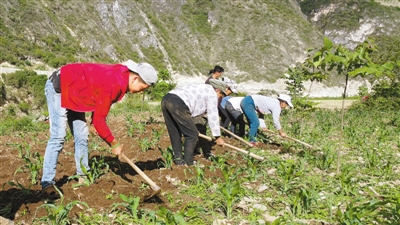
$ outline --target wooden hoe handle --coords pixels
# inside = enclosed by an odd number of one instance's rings
[[[249,142],[238,136],[227,129],[221,126],[220,128],[237,139],[248,145],[249,147],[253,147],[253,145],[249,143]]]
[[[287,136],[286,138],[290,139],[291,140],[295,141],[309,148],[313,148],[313,146],[304,142],[299,140],[292,137]],[[267,129],[263,129],[266,131],[276,135],[280,135],[278,134],[273,131]]]
[[[138,167],[123,153],[122,152],[121,156],[140,176],[150,185],[151,189],[157,193],[159,193],[161,190],[161,188],[152,181],[142,170]]]
[[[233,146],[229,144],[225,143],[225,147],[226,146],[230,148],[245,154],[250,156],[258,160],[263,161],[264,159],[264,158],[255,154],[251,153],[250,152],[240,148]],[[209,141],[212,141],[212,138],[203,134],[199,133],[199,137],[203,138]]]

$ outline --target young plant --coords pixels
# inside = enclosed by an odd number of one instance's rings
[[[73,188],[84,185],[87,186],[96,182],[94,181],[99,178],[103,175],[107,173],[109,169],[109,165],[104,161],[104,156],[100,154],[99,160],[95,157],[93,157],[90,161],[91,165],[89,171],[84,167],[82,163],[80,163],[80,167],[85,176],[77,175],[72,176],[68,178],[70,180],[80,178],[80,177],[84,179],[84,183],[71,185],[73,186]]]
[[[16,170],[14,174],[18,173],[19,172],[24,172],[26,168],[29,171],[32,185],[33,184],[37,184],[38,182],[38,177],[39,173],[42,169],[43,165],[43,156],[41,156],[37,151],[33,154],[31,154],[30,150],[28,145],[26,145],[25,153],[23,153],[23,149],[22,145],[19,145],[19,153],[20,157],[24,160],[25,163]]]
[[[316,196],[317,196],[314,190],[307,188],[301,188],[297,194],[293,196],[294,195],[289,195],[290,200],[291,200],[290,208],[294,216],[298,217],[305,214],[309,212],[312,202],[316,201]]]
[[[71,224],[71,222],[68,216],[71,211],[75,205],[86,206],[84,207],[89,208],[89,206],[84,202],[76,200],[69,203],[65,205],[63,204],[64,200],[64,197],[61,191],[57,190],[59,193],[61,197],[61,202],[57,205],[53,203],[47,203],[40,206],[36,209],[36,213],[41,208],[45,208],[47,215],[40,218],[38,218],[38,220],[49,224]]]
[[[133,197],[127,197],[126,195],[120,194],[119,197],[125,202],[123,203],[118,204],[121,205],[127,208],[133,217],[134,219],[138,219],[138,208],[140,201],[140,197],[136,197],[132,198]]]
[[[170,146],[168,147],[163,151],[160,147],[158,148],[161,153],[162,157],[163,156],[164,160],[165,161],[161,163],[165,166],[163,167],[170,169],[172,167],[173,159],[173,153],[172,146]]]
[[[0,210],[0,216],[7,218],[10,216],[12,208],[13,208],[11,203],[6,204],[8,205],[2,207]]]
[[[139,139],[139,144],[142,151],[142,152],[146,152],[148,151],[152,144],[153,143],[151,143],[149,138],[146,137],[144,138],[140,140]]]
[[[377,221],[380,218],[375,218],[379,210],[391,201],[372,200],[362,204],[359,204],[359,202],[365,199],[359,198],[361,197],[355,199],[347,206],[345,211],[343,213],[338,206],[337,215],[337,220],[342,224],[370,224],[382,224]],[[387,220],[393,215],[390,215],[381,222],[385,221],[385,224],[392,224]],[[398,213],[397,211],[397,218],[400,218]]]
[[[234,173],[234,168],[228,169],[228,166],[224,166],[221,170],[223,174],[225,181],[219,186],[217,190],[221,194],[223,199],[221,203],[219,203],[223,208],[226,214],[227,219],[231,219],[233,210],[235,208],[235,204],[239,202],[241,198],[244,191],[238,178],[236,177],[240,174],[238,173]]]
[[[13,194],[13,198],[20,199],[24,199],[29,197],[31,193],[31,188],[32,184],[27,187],[25,187],[21,184],[18,181],[17,183],[11,182],[6,183],[11,186],[16,188],[18,191]],[[3,184],[3,189],[4,187],[7,184]]]
[[[147,124],[144,122],[138,122],[134,121],[132,116],[128,116],[128,114],[125,118],[127,123],[125,125],[127,128],[128,133],[132,138],[135,133],[141,134],[145,133],[146,129],[145,125]]]
[[[157,147],[155,146],[159,143],[162,133],[164,132],[165,128],[164,128],[160,130],[154,129],[152,129],[152,140],[151,147],[154,147],[152,148]]]
[[[289,190],[291,181],[295,178],[298,177],[302,176],[304,172],[304,169],[302,163],[297,164],[293,161],[295,160],[287,159],[289,160],[279,162],[277,171],[281,178],[283,183],[282,190],[283,192],[287,192]]]
[[[340,183],[341,189],[341,191],[339,191],[345,195],[349,195],[353,193],[355,187],[354,182],[355,184],[354,178],[356,177],[354,171],[354,167],[352,166],[344,166],[341,171],[341,173],[337,175],[337,177]]]
[[[200,212],[204,212],[204,209],[200,207],[185,209],[187,208],[184,208],[174,213],[162,206],[161,206],[157,212],[156,213],[163,223],[159,223],[161,224],[172,225],[180,225],[191,224],[190,222],[198,218],[199,218],[198,213]]]
[[[331,168],[333,161],[334,163],[335,158],[333,154],[330,150],[325,150],[322,155],[318,155],[315,159],[314,161],[317,167],[322,170],[326,170],[325,171]]]

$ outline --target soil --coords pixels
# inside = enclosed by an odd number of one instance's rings
[[[172,180],[187,182],[196,174],[194,167],[180,167],[173,165],[171,169],[164,168],[162,163],[164,160],[158,147],[145,152],[141,150],[138,140],[151,136],[152,130],[163,130],[158,146],[164,151],[170,144],[169,137],[162,119],[161,115],[156,116],[154,122],[146,124],[146,132],[142,134],[135,133],[132,138],[128,133],[125,118],[121,116],[113,116],[109,115],[108,122],[115,137],[117,137],[123,145],[127,156],[153,181],[162,189],[161,193],[148,200],[144,198],[153,192],[142,177],[135,172],[128,163],[119,161],[116,157],[107,151],[99,151],[95,149],[109,149],[107,145],[99,138],[92,133],[89,139],[90,155],[91,160],[96,159],[100,160],[101,154],[111,169],[89,186],[82,186],[78,188],[72,188],[78,181],[67,179],[75,174],[75,164],[73,154],[73,138],[67,138],[63,149],[59,156],[56,178],[56,184],[62,191],[65,199],[55,200],[64,204],[77,200],[87,203],[94,212],[100,213],[108,211],[114,203],[123,202],[118,196],[120,194],[137,196],[141,197],[141,203],[139,207],[143,209],[157,210],[160,205],[174,211],[178,210],[176,205],[171,205],[164,194],[172,195],[173,198],[182,199],[183,204],[180,208],[184,207],[184,204],[193,201],[192,197],[179,193],[178,188]],[[2,170],[0,177],[2,188],[0,192],[0,209],[11,208],[10,212],[1,214],[6,218],[12,220],[17,224],[32,224],[35,218],[40,218],[48,215],[44,207],[40,207],[48,201],[40,195],[41,187],[39,183],[31,184],[30,169],[22,167],[27,164],[20,156],[19,151],[29,150],[31,154],[37,152],[43,157],[49,134],[47,130],[35,134],[16,134],[8,136],[0,136],[0,162]],[[234,156],[227,162],[233,166],[245,163],[244,158],[233,150],[214,145],[212,150],[215,155],[228,154]],[[205,177],[222,177],[222,175],[208,169],[212,162],[204,159],[203,155],[195,155],[195,161],[206,166]],[[226,143],[245,149],[245,144],[226,137]],[[74,207],[70,216],[85,212],[84,207],[80,205]],[[280,146],[261,144],[258,148],[267,149],[278,149]],[[143,120],[144,116],[137,116],[136,120]],[[39,180],[42,172],[40,169]],[[16,172],[20,168],[22,172]],[[193,173],[187,171],[192,169]]]

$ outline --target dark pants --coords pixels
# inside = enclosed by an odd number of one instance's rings
[[[198,130],[201,134],[207,135],[206,130],[207,132],[207,119],[206,119],[201,115],[194,117],[194,122]],[[203,138],[199,138],[196,147],[196,148],[198,152],[200,151],[198,149],[202,148],[202,152],[205,157],[211,153],[211,143],[207,140]]]
[[[231,103],[229,102],[227,102],[225,108],[230,119],[232,123],[230,130],[239,136],[242,137],[245,135],[245,127],[244,114],[240,111],[235,109]]]
[[[183,161],[188,165],[193,165],[193,152],[195,148],[198,137],[198,131],[194,122],[191,116],[189,109],[186,105],[181,98],[176,95],[172,94],[166,94],[163,98],[161,104],[163,114],[164,118],[170,138],[171,143],[174,153],[174,163],[179,164]],[[182,134],[185,139],[184,146],[184,154],[182,158]]]

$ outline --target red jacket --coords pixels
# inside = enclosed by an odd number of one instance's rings
[[[129,71],[126,66],[119,64],[112,64],[77,63],[75,64],[69,64],[61,68],[60,78],[61,92],[61,106],[68,109],[79,112],[93,112],[92,124],[94,125],[100,137],[102,137],[108,144],[115,139],[106,123],[106,118],[112,104],[121,100],[126,93],[129,81]]]

